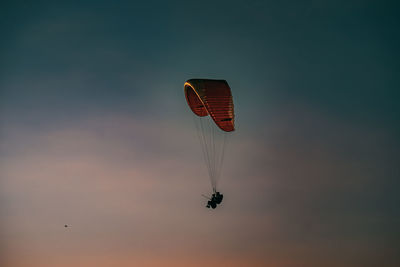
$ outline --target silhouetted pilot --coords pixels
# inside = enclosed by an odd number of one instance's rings
[[[211,200],[209,200],[206,207],[208,208],[212,207],[210,208],[215,209],[217,205],[218,204],[214,201],[213,197]]]
[[[220,204],[222,202],[223,198],[223,194],[221,194],[218,192],[216,192],[215,196],[215,200],[216,204]]]
[[[219,205],[222,201],[223,197],[223,195],[218,192],[214,193],[216,194],[212,194],[212,196],[210,200],[208,202],[206,207],[208,208],[212,207],[211,208],[215,209],[217,206],[218,203]]]

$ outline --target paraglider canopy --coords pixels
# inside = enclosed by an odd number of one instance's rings
[[[231,90],[228,84],[225,80],[197,79],[189,79],[184,85],[185,96],[188,104],[191,109],[196,115],[201,117],[209,115],[220,129],[226,132],[230,132],[235,130],[234,121],[234,110]]]
[[[185,98],[192,112],[195,114],[194,119],[199,140],[201,144],[204,158],[207,167],[212,188],[215,194],[217,190],[217,184],[221,173],[228,137],[235,129],[235,123],[234,108],[231,90],[226,80],[198,79],[190,79],[185,82],[184,87]]]

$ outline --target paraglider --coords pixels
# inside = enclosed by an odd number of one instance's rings
[[[186,100],[190,108],[195,115],[195,123],[197,132],[202,148],[204,158],[207,168],[213,192],[212,197],[208,201],[206,207],[214,209],[222,202],[223,196],[217,189],[217,185],[221,174],[222,166],[229,135],[235,130],[234,109],[232,96],[230,87],[225,80],[195,79],[190,79],[184,83],[184,89]]]
[[[217,193],[213,193],[211,198],[203,195],[203,196],[207,198],[208,200],[206,207],[209,208],[215,209],[217,206],[217,205],[221,204],[223,197],[223,195],[219,193],[221,192],[215,192]]]
[[[217,205],[221,204],[223,197],[223,195],[219,193],[221,192],[217,192],[213,194],[212,195],[212,196],[207,203],[206,207],[209,208],[215,209],[217,206]]]

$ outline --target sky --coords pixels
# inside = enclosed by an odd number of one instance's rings
[[[2,1],[0,8],[0,264],[7,267],[64,266],[278,266],[400,266],[399,156],[400,140],[399,116],[400,61],[399,4],[395,1],[148,1],[139,2],[111,1]],[[183,91],[183,83],[190,78],[226,79],[231,87],[235,106],[236,131],[230,137],[219,187],[225,197],[223,203],[215,210],[206,209],[204,195],[211,190],[190,110],[186,103]]]

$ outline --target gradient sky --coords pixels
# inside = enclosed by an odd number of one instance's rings
[[[84,266],[261,266],[400,266],[400,166],[399,162],[400,134],[400,63],[399,4],[395,1],[148,1],[139,3],[88,1],[51,3],[22,1],[1,2],[0,11],[0,265],[9,267]],[[210,192],[210,187],[190,111],[183,96],[183,83],[190,78],[226,79],[231,86],[235,104],[237,131],[232,135],[227,152],[220,187],[225,196],[223,204],[214,211],[208,210],[201,195]]]

